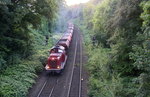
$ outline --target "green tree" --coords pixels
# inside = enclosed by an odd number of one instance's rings
[[[13,64],[17,63],[16,57],[19,59],[26,58],[31,55],[32,55],[34,48],[33,46],[34,42],[34,37],[28,28],[31,24],[33,29],[36,29],[41,30],[38,28],[42,28],[42,23],[43,23],[41,19],[44,18],[48,21],[46,24],[48,29],[47,29],[46,33],[51,33],[52,31],[52,27],[56,26],[54,24],[55,22],[58,9],[58,4],[60,0],[16,0],[6,0],[8,1],[1,0],[0,9],[0,16],[1,14],[0,23],[0,33],[1,37],[0,42],[0,54],[1,52],[0,59],[0,69],[7,67],[9,64]],[[45,35],[45,34],[44,30],[41,34]]]

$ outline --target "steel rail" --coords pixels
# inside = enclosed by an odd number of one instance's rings
[[[49,97],[51,97],[53,93],[55,88],[58,83],[59,80],[57,79],[56,83],[53,87],[49,95]]]
[[[40,90],[40,91],[37,96],[37,97],[41,97],[40,96],[44,88],[48,81],[48,78],[44,83],[41,89]]]
[[[82,50],[82,40],[80,36],[80,77],[79,81],[80,79],[79,84],[79,93],[78,97],[81,97],[82,89],[82,53],[83,55]]]

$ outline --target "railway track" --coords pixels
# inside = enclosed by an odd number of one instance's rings
[[[72,67],[71,80],[70,78],[68,93],[67,91],[67,96],[65,97],[81,97],[82,95],[81,96],[82,92],[82,41],[80,37],[78,39],[78,51],[77,49],[78,52],[76,56],[76,59],[74,59],[74,63]]]
[[[82,91],[81,93],[82,89],[82,79],[83,81],[82,74],[82,64],[83,66],[82,60],[83,54],[82,49],[83,51],[82,46],[82,38],[80,38],[80,51],[81,49],[80,54],[80,76],[79,89],[79,96],[77,97],[81,97],[82,93],[81,95]]]
[[[55,88],[55,87],[59,81],[59,79],[57,78],[54,79],[53,77],[53,83],[51,79],[51,78],[48,78],[43,85],[38,94],[36,97],[51,97]],[[55,85],[54,83],[55,81]],[[51,83],[50,81],[51,80]]]

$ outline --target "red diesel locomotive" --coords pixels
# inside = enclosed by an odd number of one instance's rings
[[[50,51],[50,55],[49,55],[47,64],[45,68],[47,71],[53,71],[59,73],[60,73],[61,70],[64,69],[64,68],[67,58],[66,52],[64,47],[62,46],[56,45],[58,46],[54,46]]]
[[[53,72],[60,73],[64,68],[66,63],[67,57],[67,52],[69,48],[71,40],[72,40],[73,32],[72,30],[72,32],[68,32],[63,35],[61,39],[57,42],[55,46],[51,48],[49,52],[50,52],[50,54],[47,60],[47,63],[45,67],[45,70],[49,72]],[[74,27],[73,25],[72,27],[73,24],[70,25],[72,26],[67,28],[71,28],[73,31]]]

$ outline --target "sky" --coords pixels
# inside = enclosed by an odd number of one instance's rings
[[[66,0],[66,2],[68,6],[76,4],[85,3],[89,1],[90,0]]]

